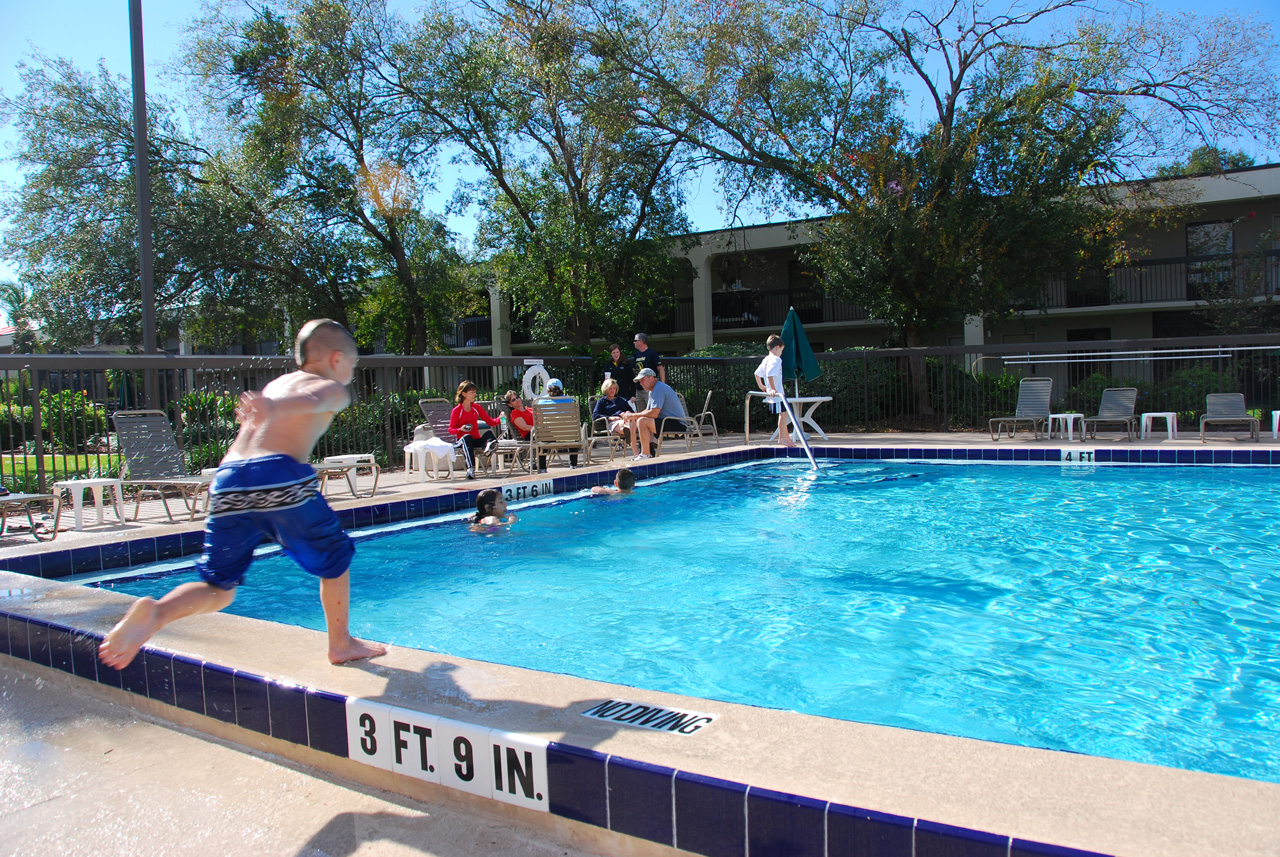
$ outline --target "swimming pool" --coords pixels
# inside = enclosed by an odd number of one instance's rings
[[[1059,468],[848,462],[813,473],[799,464],[776,462],[641,487],[631,498],[577,500],[524,510],[513,531],[479,537],[453,522],[367,539],[360,546],[353,572],[356,633],[399,644],[647,688],[915,729],[1280,781],[1277,700],[1280,695],[1280,590],[1273,505],[1277,476],[1253,468]],[[322,628],[313,580],[278,556],[256,564],[232,611]],[[173,578],[116,584],[119,591],[156,595],[176,583]]]

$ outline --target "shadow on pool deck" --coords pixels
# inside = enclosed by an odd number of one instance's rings
[[[431,804],[337,779],[289,761],[222,742],[91,695],[84,687],[46,680],[7,661],[0,669],[0,766],[5,772],[6,787],[0,789],[0,853],[81,855],[232,854],[293,854],[305,857],[352,855],[438,855],[442,857],[477,857],[500,854],[521,857],[587,857],[598,854],[475,807]]]

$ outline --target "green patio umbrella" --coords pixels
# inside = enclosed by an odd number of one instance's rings
[[[795,395],[799,397],[798,384],[800,379],[810,381],[820,376],[822,371],[810,345],[798,314],[791,306],[780,333],[786,347],[781,355],[783,379],[795,379]]]

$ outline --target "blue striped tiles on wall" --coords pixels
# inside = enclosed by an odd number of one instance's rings
[[[676,770],[560,742],[523,737],[527,745],[543,749],[539,810],[709,857],[773,856],[805,857],[1107,857],[1092,852],[874,811]],[[362,761],[350,749],[363,739],[361,721],[351,719],[352,710],[390,706],[305,687],[147,647],[121,672],[99,665],[95,655],[102,636],[59,624],[0,610],[0,653],[61,671],[323,753]],[[474,775],[498,780],[480,791],[508,792],[519,791],[510,753],[503,761],[476,746]],[[455,724],[454,732],[489,734],[521,738],[484,727]]]

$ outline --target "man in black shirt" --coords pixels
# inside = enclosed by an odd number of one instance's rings
[[[666,383],[665,368],[662,364],[661,358],[657,351],[648,347],[648,336],[644,333],[636,333],[634,339],[636,351],[633,361],[635,372],[637,373],[646,368],[653,369],[661,382]]]

